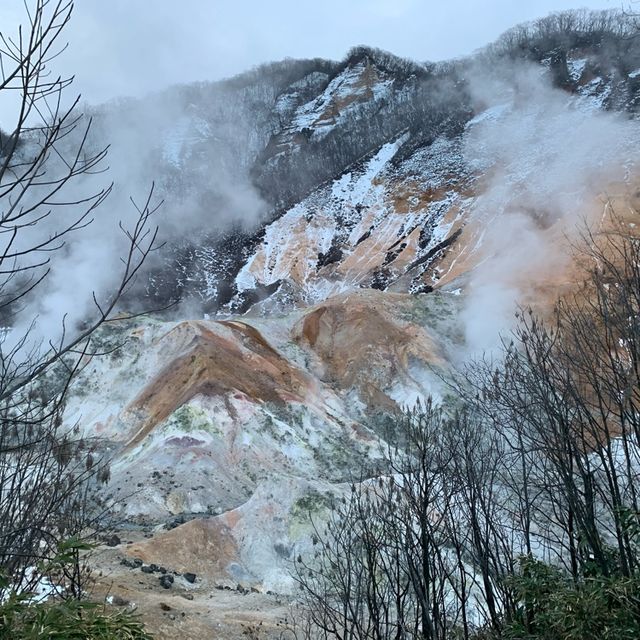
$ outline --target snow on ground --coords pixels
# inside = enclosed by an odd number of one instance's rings
[[[466,124],[466,128],[468,129],[482,122],[498,120],[512,109],[512,104],[508,102],[493,106],[479,113]]]
[[[379,101],[385,98],[390,93],[393,83],[392,79],[378,81],[375,77],[369,79],[364,76],[369,72],[366,63],[362,62],[355,65],[348,67],[331,81],[320,96],[298,107],[289,130],[296,131],[312,128],[314,137],[322,137],[349,112],[348,105],[369,97],[371,92],[374,101]],[[343,104],[345,108],[338,108]]]
[[[371,206],[380,204],[385,190],[383,184],[375,184],[375,178],[382,172],[401,146],[409,138],[407,133],[394,142],[385,144],[367,163],[363,173],[355,176],[350,172],[346,173],[339,179],[333,182],[331,189],[331,195],[342,203]]]
[[[11,586],[13,593],[9,590],[6,590],[1,600],[0,598],[0,604],[7,600],[14,594],[23,596],[27,596],[27,602],[34,603],[44,602],[60,594],[60,590],[46,577],[40,575],[36,567],[30,566],[25,569],[24,579],[27,584],[35,579],[35,583],[29,592],[25,593],[23,589],[15,585]]]
[[[426,149],[421,149],[395,168],[391,162],[407,139],[406,133],[395,141],[384,145],[360,167],[354,167],[295,206],[266,228],[263,242],[235,278],[239,292],[287,279],[302,287],[306,303],[315,303],[335,294],[358,288],[369,281],[372,272],[379,267],[389,251],[395,251],[389,267],[399,276],[419,252],[426,253],[447,237],[457,219],[443,220],[449,210],[462,202],[454,184],[448,185],[449,176],[463,173],[459,141],[439,138]],[[331,255],[332,250],[336,258],[326,267],[322,265],[321,256]],[[424,191],[438,189],[438,196],[423,199]],[[395,203],[399,193],[405,194],[403,202]],[[419,248],[418,241],[426,232],[426,236]]]
[[[316,277],[319,254],[329,252],[336,237],[341,231],[346,215],[356,223],[361,216],[357,208],[364,207],[376,209],[383,215],[385,188],[384,183],[376,183],[376,179],[384,170],[406,138],[404,136],[394,142],[386,144],[367,162],[361,171],[354,170],[346,173],[318,194],[313,195],[296,205],[276,221],[267,227],[263,241],[256,254],[248,260],[235,279],[239,291],[255,287],[257,283],[268,285],[279,280],[292,278],[304,284],[313,284],[314,290],[308,292],[311,300],[321,300],[346,288],[342,282],[319,281]],[[318,201],[326,199],[328,206],[321,208]]]
[[[611,81],[600,77],[596,77],[586,84],[578,88],[578,96],[574,101],[575,106],[581,111],[588,113],[596,113],[603,110],[604,106],[612,91],[612,85]]]
[[[573,82],[578,82],[581,78],[588,61],[588,58],[580,58],[576,59],[568,59],[567,64],[569,75]]]

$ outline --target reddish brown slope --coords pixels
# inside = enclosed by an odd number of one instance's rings
[[[127,407],[128,412],[139,417],[141,422],[126,446],[132,447],[139,443],[155,426],[196,395],[221,396],[228,394],[241,394],[257,402],[271,402],[281,404],[292,401],[302,402],[309,394],[314,382],[309,375],[289,362],[273,349],[257,330],[242,322],[236,321],[210,323],[191,321],[181,323],[161,338],[159,347],[167,353],[167,364]]]
[[[341,389],[355,389],[359,391],[363,400],[373,409],[397,410],[397,406],[387,393],[393,384],[410,376],[410,366],[413,361],[426,365],[444,366],[444,360],[440,348],[426,329],[402,319],[402,311],[411,305],[411,295],[386,293],[370,289],[333,297],[325,302],[310,309],[294,328],[294,339],[304,348],[313,353],[322,379]]]

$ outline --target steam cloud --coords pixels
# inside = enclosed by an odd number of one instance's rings
[[[553,87],[545,70],[534,66],[515,64],[488,73],[480,71],[473,74],[472,93],[478,103],[488,107],[468,128],[465,138],[464,154],[468,165],[489,181],[473,207],[468,223],[480,230],[482,260],[472,273],[468,284],[466,304],[462,315],[468,352],[476,355],[499,348],[501,336],[512,327],[518,304],[530,302],[536,285],[560,273],[568,262],[570,245],[577,240],[585,225],[592,224],[598,197],[612,182],[624,180],[632,173],[640,158],[638,123],[621,114],[602,111],[593,97],[573,96]]]
[[[242,119],[222,121],[215,131],[211,131],[206,121],[190,112],[172,90],[141,100],[128,100],[112,103],[99,108],[85,108],[86,115],[74,133],[57,145],[61,156],[73,154],[90,115],[94,120],[85,151],[89,153],[109,145],[109,153],[103,165],[105,172],[77,177],[66,186],[59,200],[70,202],[96,192],[113,182],[113,192],[92,215],[93,223],[68,235],[63,249],[48,254],[50,271],[45,283],[28,300],[15,321],[14,340],[24,334],[35,318],[35,326],[31,330],[31,342],[58,341],[64,321],[68,334],[97,311],[93,301],[93,292],[99,301],[106,300],[120,280],[123,268],[121,257],[127,253],[127,239],[118,226],[121,220],[126,228],[135,224],[137,213],[129,198],[142,205],[154,180],[156,184],[154,204],[164,198],[164,204],[153,217],[152,223],[160,227],[158,242],[188,240],[197,244],[203,233],[220,233],[234,225],[251,230],[263,215],[267,207],[250,183],[247,173],[248,159],[234,156],[238,149],[225,149],[226,156],[215,153],[216,145],[223,146],[229,139],[241,140],[251,135]],[[51,215],[23,234],[23,245],[51,236],[80,213],[81,207],[52,207]],[[158,254],[152,254],[138,280],[142,285],[150,268],[157,266]],[[55,174],[58,161],[53,153],[48,170]],[[214,149],[205,158],[203,148],[208,145]],[[32,189],[31,198],[37,197],[37,189]]]

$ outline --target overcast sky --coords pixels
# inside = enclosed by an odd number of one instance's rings
[[[622,6],[620,0],[438,0],[193,0],[76,0],[73,22],[68,27],[66,37],[70,46],[62,60],[64,73],[76,74],[76,89],[88,102],[97,103],[119,95],[138,95],[176,83],[227,77],[264,62],[290,57],[312,57],[341,58],[352,45],[365,44],[382,48],[399,55],[419,60],[439,60],[467,54],[496,38],[502,32],[517,23],[545,15],[551,11],[577,7],[614,8]],[[0,24],[3,30],[17,22],[24,11],[22,0],[0,0]]]

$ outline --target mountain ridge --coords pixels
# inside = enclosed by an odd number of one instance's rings
[[[238,287],[237,277],[262,241],[267,228],[300,203],[312,197],[328,185],[367,162],[388,145],[406,137],[390,160],[391,171],[403,165],[409,178],[413,158],[415,175],[429,171],[429,160],[420,159],[448,141],[459,144],[474,118],[495,118],[497,105],[487,105],[494,98],[472,88],[480,77],[517,88],[518,67],[524,60],[547,71],[551,85],[562,90],[576,103],[612,111],[636,112],[640,79],[634,72],[640,68],[640,54],[634,40],[627,38],[624,15],[598,12],[581,16],[587,27],[565,33],[566,14],[559,14],[534,27],[518,27],[475,56],[447,63],[415,63],[369,47],[353,47],[341,62],[314,60],[275,62],[221,82],[187,85],[166,91],[140,103],[146,118],[156,110],[161,124],[154,127],[153,143],[140,146],[153,159],[143,163],[146,176],[159,175],[170,218],[189,210],[190,219],[201,220],[199,242],[182,233],[165,253],[166,267],[154,270],[147,293],[156,307],[176,296],[203,302],[209,314],[218,310],[245,311],[257,300],[272,294],[273,283],[259,283],[253,292]],[[334,260],[340,246],[320,248],[323,263],[330,250]],[[470,189],[470,175],[460,189],[477,196],[477,188]],[[448,172],[460,180],[462,168],[459,163]],[[376,286],[386,286],[382,275],[375,275]],[[209,218],[216,228],[212,233],[206,229]],[[418,194],[407,193],[407,199],[422,197]],[[433,245],[415,257],[423,258]],[[191,114],[181,120],[175,113]]]

